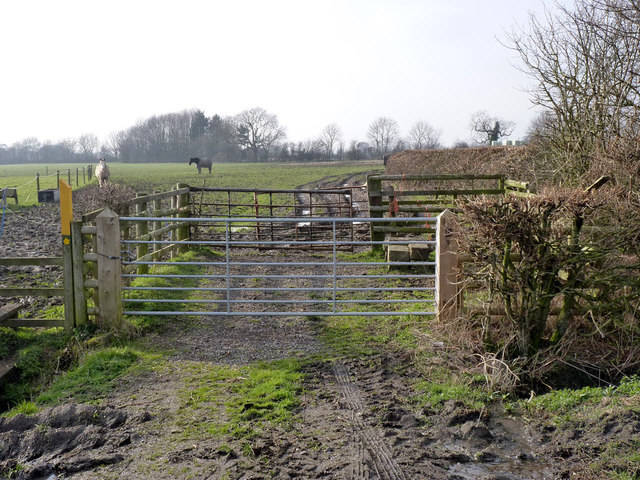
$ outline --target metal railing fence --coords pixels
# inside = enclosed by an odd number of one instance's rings
[[[204,224],[221,233],[220,238],[212,240],[182,240],[180,246],[206,246],[219,253],[212,261],[172,261],[171,265],[200,266],[205,272],[198,275],[183,275],[156,273],[123,273],[124,315],[273,316],[344,316],[433,315],[436,285],[435,262],[424,258],[437,243],[425,234],[386,239],[375,243],[393,250],[406,250],[406,258],[392,260],[391,255],[371,254],[371,241],[354,239],[339,232],[351,229],[354,223],[366,222],[392,224],[397,220],[385,218],[292,217],[280,218],[180,218],[166,217],[153,220],[170,223],[182,222]],[[310,223],[329,232],[324,239],[287,238],[282,240],[254,239],[241,233],[243,224],[258,225],[262,222],[295,229],[300,223]],[[198,298],[129,298],[130,292],[137,291],[196,291]],[[321,246],[325,251],[299,251],[293,261],[287,261],[276,249]],[[124,250],[131,250],[133,244],[174,245],[177,240],[122,240]],[[122,261],[127,271],[134,271],[134,267],[142,265],[154,267],[169,264],[162,261],[136,261]],[[162,278],[169,286],[136,286],[135,278]],[[134,307],[145,303],[160,306],[177,304],[181,307],[144,311]],[[436,224],[436,217],[415,217],[409,221],[422,225]],[[179,286],[180,279],[199,279],[197,287]],[[121,217],[120,222],[148,222],[147,217]],[[410,248],[420,252],[422,256],[411,261]],[[349,254],[342,252],[345,246],[356,253]],[[264,249],[258,252],[253,248],[257,243]]]

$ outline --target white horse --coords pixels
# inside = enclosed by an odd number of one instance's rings
[[[109,180],[110,174],[109,169],[104,158],[101,158],[95,170],[95,175],[98,179],[100,187],[106,186]]]

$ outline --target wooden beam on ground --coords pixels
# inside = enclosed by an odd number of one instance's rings
[[[4,381],[4,379],[10,376],[15,370],[16,366],[16,361],[18,356],[19,355],[15,354],[10,357],[6,359],[0,360],[0,386]]]
[[[17,313],[22,309],[22,304],[18,303],[10,303],[12,304],[7,304],[0,307],[0,322],[13,317],[17,315]]]
[[[20,318],[12,318],[0,322],[0,326],[12,328],[44,328],[65,327],[65,319],[42,319]]]

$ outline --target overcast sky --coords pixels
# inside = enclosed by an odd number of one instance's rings
[[[479,109],[518,123],[513,139],[523,136],[534,113],[526,90],[528,79],[512,65],[518,60],[498,42],[513,25],[527,23],[528,11],[541,11],[542,0],[172,0],[113,0],[100,2],[84,0],[24,0],[0,2],[0,144],[9,145],[30,136],[53,142],[95,132],[101,139],[152,115],[197,108],[209,115],[229,116],[257,105],[277,115],[292,142],[317,137],[324,126],[335,121],[342,129],[346,141],[365,140],[369,124],[380,115],[396,119],[404,136],[414,122],[423,119],[441,131],[444,144],[469,138],[469,117]]]

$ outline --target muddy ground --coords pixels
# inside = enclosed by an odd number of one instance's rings
[[[483,409],[470,409],[453,400],[436,412],[417,403],[414,384],[421,375],[414,369],[412,352],[381,350],[375,355],[358,358],[343,355],[324,342],[320,320],[294,316],[288,317],[198,317],[171,321],[162,332],[147,335],[142,341],[147,350],[165,352],[166,358],[150,369],[132,374],[120,381],[115,391],[97,404],[68,403],[46,409],[35,415],[0,419],[0,470],[7,478],[30,479],[243,479],[405,479],[492,480],[586,478],[585,462],[610,442],[636,442],[640,433],[640,417],[632,412],[559,428],[540,418],[523,418]],[[231,436],[203,435],[197,426],[224,420],[224,410],[206,403],[191,409],[188,394],[194,379],[218,365],[244,365],[292,357],[303,360],[305,377],[301,404],[295,411],[296,419],[290,427],[268,427],[248,442]],[[30,238],[42,238],[43,228],[55,228],[55,209],[41,206],[28,213]],[[0,255],[17,255],[18,242],[25,242],[21,253],[56,254],[57,235],[51,233],[48,241],[35,246],[13,236]],[[293,251],[286,258],[303,262],[308,254]],[[438,345],[433,354],[446,350],[448,345]],[[14,228],[9,220],[5,234]]]

